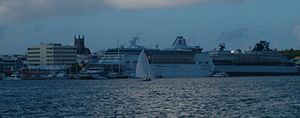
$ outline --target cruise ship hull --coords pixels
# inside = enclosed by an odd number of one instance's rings
[[[296,67],[294,66],[256,66],[258,65],[253,66],[235,65],[215,65],[215,71],[217,72],[221,72],[225,71],[227,73],[231,76],[268,76],[273,75],[271,76],[280,75],[295,75],[299,74]]]
[[[204,67],[200,65],[192,64],[153,64],[152,67],[156,77],[171,78],[185,78],[202,77],[207,77],[212,75],[213,71],[211,67]]]

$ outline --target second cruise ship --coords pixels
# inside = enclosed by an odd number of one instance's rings
[[[200,77],[204,77],[211,76],[214,71],[214,65],[208,53],[203,53],[201,48],[198,46],[188,46],[184,37],[178,36],[173,44],[170,48],[166,49],[151,49],[135,44],[139,37],[134,37],[130,42],[130,46],[126,48],[123,47],[110,49],[106,50],[106,51],[103,57],[99,62],[104,68],[105,75],[110,78],[118,78],[131,77],[135,77],[136,66],[139,54],[144,50],[145,54],[148,59],[153,71],[155,78],[183,78]]]
[[[256,44],[252,50],[250,50],[243,52],[240,50],[231,51],[229,50],[225,50],[225,44],[220,44],[220,46],[219,50],[211,51],[210,50],[209,54],[212,58],[215,65],[215,73],[219,73],[221,72],[229,74],[231,76],[247,76],[251,75],[255,76],[257,75],[261,76],[274,75],[293,75],[298,74],[298,72],[295,63],[286,57],[282,55],[277,51],[269,48],[269,42],[265,41],[260,41],[260,42]]]

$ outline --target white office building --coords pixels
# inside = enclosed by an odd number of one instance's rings
[[[71,66],[72,64],[76,64],[76,57],[77,53],[76,51],[76,47],[72,46],[57,44],[52,43],[50,44],[42,44],[38,46],[28,48],[27,51],[27,56],[28,64],[32,66]]]

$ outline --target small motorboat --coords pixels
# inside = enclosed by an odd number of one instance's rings
[[[219,72],[215,73],[211,76],[216,77],[230,77],[228,76],[230,75],[225,72]]]
[[[3,80],[22,80],[22,76],[18,74],[13,74],[7,77],[3,78]]]

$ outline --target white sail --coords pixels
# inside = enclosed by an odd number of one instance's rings
[[[148,60],[144,51],[144,49],[140,54],[138,58],[136,69],[136,77],[139,78],[154,78],[152,68],[148,61]]]

